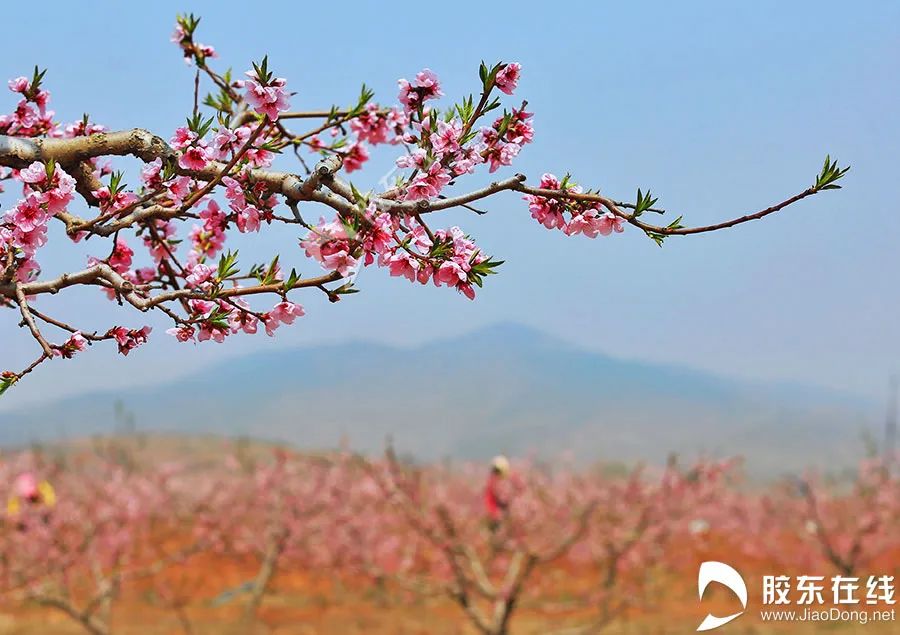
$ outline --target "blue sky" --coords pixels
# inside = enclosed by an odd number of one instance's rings
[[[309,316],[271,342],[264,336],[235,338],[229,346],[183,346],[169,340],[159,320],[153,343],[123,361],[106,345],[76,359],[47,365],[0,401],[0,410],[81,389],[152,381],[220,363],[256,348],[355,338],[410,344],[500,321],[520,321],[593,349],[623,357],[670,362],[751,379],[800,381],[882,399],[890,373],[898,371],[900,297],[896,291],[898,217],[893,195],[899,137],[900,3],[770,2],[745,3],[535,3],[370,4],[350,10],[322,3],[80,3],[78,11],[51,13],[36,26],[31,8],[18,2],[6,8],[2,78],[28,73],[35,64],[49,68],[46,79],[59,119],[71,122],[85,112],[113,129],[144,126],[167,137],[191,110],[193,74],[168,39],[177,12],[189,10],[203,15],[198,39],[220,51],[219,65],[241,71],[263,56],[297,94],[291,104],[298,109],[349,103],[365,81],[383,104],[396,100],[396,81],[428,66],[439,74],[449,99],[476,91],[479,60],[517,60],[524,65],[518,96],[529,99],[537,134],[514,167],[536,181],[542,172],[572,173],[578,181],[619,198],[632,198],[637,187],[651,188],[666,208],[683,214],[689,224],[703,224],[767,206],[810,185],[827,152],[853,167],[842,190],[815,197],[767,220],[716,234],[670,240],[663,250],[635,232],[595,241],[548,232],[530,219],[525,204],[512,194],[491,202],[489,215],[447,214],[445,224],[462,224],[488,252],[508,261],[473,303],[445,289],[415,287],[372,268],[359,278],[363,293],[331,307],[317,297],[298,296]],[[94,295],[75,294],[52,304],[85,328],[144,324],[140,315],[123,316]],[[38,351],[9,310],[0,315],[0,366],[18,368]],[[308,274],[316,271],[298,250],[291,230],[260,236],[245,247],[263,258],[277,249]],[[84,252],[64,244],[40,256],[48,273],[83,264]],[[375,186],[393,157],[387,150],[353,180],[362,190]],[[0,97],[0,108],[12,109],[12,94]]]

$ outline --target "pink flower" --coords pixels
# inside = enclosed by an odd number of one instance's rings
[[[20,93],[25,93],[29,87],[30,83],[27,78],[23,77],[18,77],[9,81],[8,84],[9,89],[13,92]]]
[[[412,282],[416,281],[418,272],[420,267],[420,262],[406,251],[399,250],[388,260],[390,276],[400,276],[405,277]]]
[[[119,238],[116,243],[112,254],[109,259],[109,265],[116,271],[121,274],[129,270],[132,264],[132,260],[134,253],[132,249],[127,244],[124,239]]]
[[[73,201],[75,189],[75,179],[65,172],[59,167],[55,167],[53,179],[54,186],[45,192],[44,201],[50,214],[56,214],[65,210],[69,202]]]
[[[497,88],[508,95],[512,95],[516,87],[520,77],[521,65],[515,62],[511,62],[504,67],[496,74],[495,84]]]
[[[84,136],[88,136],[102,132],[107,130],[106,126],[89,122],[82,119],[76,122],[66,125],[63,134],[64,138],[72,138]]]
[[[170,41],[174,43],[179,44],[188,39],[187,33],[186,32],[180,23],[176,23],[176,25],[170,38]]]
[[[176,250],[175,229],[174,224],[168,221],[157,220],[155,224],[158,238],[151,234],[146,234],[143,239],[143,243],[156,263],[160,262],[165,258],[169,258],[169,252]]]
[[[348,277],[354,273],[358,264],[357,260],[349,253],[347,243],[340,241],[328,241],[321,246],[320,251],[322,265],[327,269],[338,272],[343,277]]]
[[[316,152],[322,150],[325,146],[324,142],[317,136],[319,135],[314,135],[307,140],[308,147],[310,148],[310,152]]]
[[[600,219],[595,208],[590,208],[579,214],[573,214],[571,220],[563,227],[565,235],[576,235],[580,233],[594,239],[600,232],[599,225]]]
[[[532,142],[534,137],[534,130],[532,122],[533,113],[520,110],[513,109],[510,121],[504,136],[508,142],[521,146]]]
[[[500,166],[510,165],[524,145],[533,141],[534,132],[531,122],[532,113],[521,110],[513,109],[501,136],[500,132],[503,127],[504,117],[498,117],[490,128],[482,128],[482,151],[486,159],[490,164],[490,172],[495,172]]]
[[[457,153],[453,160],[451,167],[453,174],[457,176],[468,173],[474,173],[475,167],[484,161],[477,149],[470,147]]]
[[[187,287],[197,287],[206,283],[212,279],[214,272],[212,268],[204,264],[197,264],[192,267],[187,267],[186,270],[187,275],[186,280]]]
[[[20,171],[20,178],[24,183],[33,184],[38,184],[44,182],[47,178],[47,169],[43,163],[36,161]]]
[[[188,170],[202,170],[208,163],[205,151],[199,147],[193,146],[187,148],[179,158],[178,161],[179,166]]]
[[[369,159],[369,154],[364,144],[359,142],[350,146],[343,158],[343,168],[349,173],[361,168],[364,163]]]
[[[303,307],[287,301],[283,301],[274,307],[272,311],[264,315],[264,324],[267,335],[273,337],[276,330],[282,323],[289,325],[293,323],[296,317],[302,317],[305,313]]]
[[[336,271],[344,277],[351,275],[356,269],[358,262],[351,252],[357,248],[355,244],[351,244],[351,239],[345,226],[338,220],[326,223],[323,217],[317,226],[300,242],[300,246],[305,250],[306,255],[320,262],[325,269]]]
[[[5,213],[4,218],[17,229],[23,232],[30,232],[39,227],[44,227],[51,216],[41,203],[39,197],[32,193],[22,200],[12,209]]]
[[[208,58],[217,58],[218,55],[213,46],[200,43],[197,43],[196,46],[202,56]]]
[[[215,200],[210,200],[206,208],[199,213],[199,217],[204,221],[204,227],[211,231],[225,226],[226,222],[226,216],[224,212],[222,212],[218,204]]]
[[[284,88],[287,82],[282,78],[272,78],[264,85],[255,71],[249,71],[245,73],[250,79],[243,83],[246,90],[245,99],[258,113],[266,116],[273,121],[277,120],[280,112],[286,111],[289,107],[288,97]]]
[[[182,176],[174,179],[166,185],[168,192],[168,198],[176,205],[181,205],[184,199],[187,197],[191,190],[191,185],[192,181],[190,177],[186,176]]]
[[[269,314],[263,314],[264,320],[264,325],[266,333],[269,337],[274,337],[275,332],[281,324],[279,320],[273,317]]]
[[[118,212],[128,207],[137,201],[137,197],[133,192],[119,191],[113,196],[108,186],[104,186],[92,192],[92,193],[97,200],[102,211],[107,212]]]
[[[223,248],[226,236],[223,229],[219,227],[212,229],[203,227],[198,225],[194,225],[191,230],[189,237],[192,244],[192,251],[189,258],[193,259],[195,263],[198,262],[201,256],[212,258]]]
[[[418,110],[426,100],[436,98],[443,95],[438,78],[431,70],[426,68],[417,74],[414,82],[412,83],[405,79],[398,80],[398,85],[400,89],[398,99],[404,105],[407,112],[412,112]]]
[[[398,167],[403,168],[408,168],[419,169],[423,168],[427,159],[427,152],[419,147],[411,153],[403,155],[397,158],[395,162]]]
[[[390,129],[388,117],[380,112],[377,104],[370,103],[360,115],[350,121],[350,128],[360,141],[367,141],[373,145],[387,142]]]
[[[620,233],[624,231],[624,219],[607,211],[600,219],[598,225],[598,230],[601,235],[608,236],[613,232]]]
[[[225,197],[229,200],[232,210],[238,211],[247,205],[245,193],[241,182],[231,177],[226,177],[222,178],[222,182],[226,187]]]
[[[424,227],[419,224],[415,224],[407,235],[410,241],[410,245],[421,251],[428,251],[433,247],[433,242],[426,231]]]
[[[154,161],[144,165],[141,170],[141,180],[147,188],[154,189],[159,189],[162,185],[161,173],[162,167],[162,160],[158,158],[154,160]]]
[[[124,327],[118,326],[108,330],[107,335],[115,339],[118,344],[118,349],[120,353],[127,356],[130,351],[139,346],[145,344],[152,329],[149,325],[137,330],[129,330]]]
[[[221,161],[226,159],[234,152],[238,149],[239,141],[237,134],[228,128],[222,127],[213,138],[210,150],[210,158]]]
[[[229,332],[223,325],[209,321],[205,321],[200,324],[200,328],[198,334],[198,341],[203,342],[211,339],[218,343],[223,343]]]
[[[459,263],[453,260],[448,260],[443,263],[434,274],[436,282],[445,284],[448,286],[457,286],[459,283],[464,282],[468,279],[468,274]]]
[[[175,133],[170,140],[170,144],[176,149],[181,150],[191,145],[197,138],[197,134],[186,127],[180,127],[176,129]]]
[[[80,332],[76,331],[70,337],[63,345],[54,349],[54,354],[67,359],[72,358],[76,353],[84,350],[87,345],[87,341]]]
[[[157,270],[152,267],[144,267],[138,269],[134,272],[138,280],[142,284],[147,284],[151,282],[156,279],[157,275]]]
[[[240,232],[242,233],[253,232],[258,232],[260,228],[260,217],[259,210],[253,206],[249,205],[236,214],[236,223]]]
[[[563,202],[553,199],[537,196],[527,195],[523,198],[529,202],[529,208],[532,213],[532,217],[548,229],[565,229],[566,223],[563,214],[567,208]],[[553,174],[545,173],[542,177],[540,183],[540,189],[558,190],[561,188],[561,183]],[[573,189],[572,186],[567,186],[567,190]]]
[[[426,173],[421,174],[408,186],[405,200],[415,200],[429,198],[433,198],[439,195],[443,187],[449,183],[452,178],[448,171],[438,161],[434,161]]]
[[[188,304],[189,304],[191,311],[195,316],[204,316],[211,312],[215,306],[215,303],[206,300],[198,299],[191,299]]]
[[[187,325],[182,325],[184,326],[168,329],[166,333],[175,337],[180,342],[194,341],[194,327]]]
[[[39,264],[32,258],[26,258],[20,261],[16,269],[15,278],[17,282],[24,283],[29,282],[37,278],[41,270]]]
[[[513,160],[518,154],[520,150],[520,146],[510,143],[504,143],[492,129],[482,129],[482,138],[486,146],[484,151],[485,157],[490,165],[489,172],[493,173],[502,166],[506,166],[511,165]]]
[[[373,254],[382,254],[388,251],[389,247],[393,242],[393,233],[400,223],[388,213],[377,213],[377,208],[374,203],[370,203],[366,210],[366,217],[372,225],[365,231],[363,238],[363,247],[366,254],[366,265],[371,264],[374,260]]]
[[[253,334],[257,333],[259,320],[255,315],[244,309],[249,309],[249,305],[239,298],[234,301],[241,308],[231,312],[229,316],[229,324],[233,332],[242,331],[247,334]]]
[[[47,243],[46,226],[37,226],[29,231],[24,231],[16,227],[13,233],[13,245],[21,249],[26,256],[33,256],[39,248],[43,247]]]
[[[455,119],[450,122],[438,121],[437,126],[437,131],[433,133],[430,138],[434,152],[440,156],[448,153],[453,154],[460,150],[460,146],[459,141],[462,130],[462,124],[459,120]]]
[[[302,306],[288,301],[283,301],[270,310],[270,316],[274,319],[276,319],[285,324],[291,325],[297,317],[301,317],[305,315],[305,312]]]

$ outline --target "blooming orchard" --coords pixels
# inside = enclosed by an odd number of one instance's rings
[[[426,216],[459,206],[481,214],[476,203],[505,191],[518,192],[540,225],[572,235],[607,236],[631,226],[661,244],[666,237],[715,231],[767,216],[813,194],[833,188],[846,171],[828,158],[814,184],[795,196],[763,210],[712,225],[686,228],[679,218],[660,226],[645,221],[657,200],[639,189],[635,203],[620,202],[574,183],[570,176],[543,175],[537,186],[528,185],[525,176],[515,173],[475,190],[460,189],[464,177],[482,170],[493,173],[507,168],[534,138],[533,116],[524,100],[504,106],[500,98],[514,96],[523,70],[517,62],[480,66],[478,93],[446,105],[439,76],[428,68],[400,81],[396,105],[379,105],[364,85],[356,103],[321,111],[293,111],[290,104],[304,99],[286,79],[275,75],[265,58],[239,77],[213,69],[216,49],[195,40],[199,18],[180,16],[172,38],[197,73],[193,112],[167,139],[141,129],[110,131],[87,116],[68,125],[57,122],[45,84],[45,70],[10,80],[9,89],[19,99],[11,113],[0,116],[0,187],[6,180],[21,186],[21,197],[0,216],[0,306],[17,311],[41,352],[29,366],[0,374],[0,393],[47,359],[73,356],[94,342],[114,341],[122,355],[149,341],[150,327],[134,328],[118,325],[91,332],[43,309],[42,296],[64,292],[74,287],[96,287],[118,306],[143,312],[160,311],[172,322],[168,333],[183,342],[223,341],[240,332],[273,334],[305,313],[288,293],[303,288],[323,293],[333,302],[354,291],[353,273],[373,264],[411,282],[451,288],[470,299],[500,264],[460,227],[432,228]],[[250,265],[227,247],[230,235],[269,231],[276,225],[292,226],[301,236],[297,253],[268,256],[263,263]],[[378,145],[394,149],[402,176],[384,192],[366,191],[340,177],[362,168]],[[94,255],[56,278],[42,275],[41,256],[49,241],[57,242],[55,226],[72,241],[87,243]],[[129,154],[143,163],[137,184],[130,187],[111,161]],[[272,170],[276,155],[291,150],[301,167],[296,174]],[[292,265],[301,251],[324,271],[309,276]],[[213,92],[200,99],[200,76],[211,82]],[[301,133],[288,127],[311,120],[313,124]],[[321,159],[311,168],[303,157],[310,152]]]
[[[192,623],[222,614],[219,631],[237,619],[241,633],[253,632],[252,622],[269,618],[265,599],[275,592],[282,597],[272,611],[305,610],[312,598],[285,603],[291,580],[319,578],[340,581],[330,590],[329,603],[360,608],[353,588],[379,593],[380,607],[416,605],[421,614],[443,600],[442,621],[455,614],[483,635],[507,634],[522,612],[535,624],[587,634],[647,614],[668,619],[664,605],[693,606],[698,563],[723,558],[763,585],[762,603],[779,604],[777,590],[799,599],[801,576],[834,576],[859,587],[835,587],[834,598],[885,598],[900,569],[900,478],[884,464],[866,461],[853,479],[827,484],[810,476],[807,491],[788,483],[750,489],[741,486],[735,461],[701,461],[621,472],[516,461],[499,475],[485,464],[421,465],[399,459],[390,452],[381,460],[345,453],[309,455],[204,439],[204,456],[182,452],[174,462],[155,444],[143,449],[127,438],[71,448],[7,453],[0,464],[0,497],[8,501],[0,526],[0,609],[35,607],[69,618],[93,635],[113,634],[135,619],[145,626],[151,618],[186,633],[207,631]],[[483,495],[489,489],[503,501],[498,507]],[[831,604],[830,585],[816,604]],[[495,492],[496,476],[505,485]]]

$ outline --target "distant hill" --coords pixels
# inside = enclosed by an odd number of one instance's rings
[[[242,435],[284,441],[305,448],[334,447],[345,437],[356,450],[379,450],[390,436],[399,449],[430,459],[448,456],[481,460],[496,453],[553,455],[567,450],[579,460],[662,461],[669,452],[747,456],[749,472],[760,476],[775,475],[814,464],[832,467],[851,464],[862,452],[861,434],[866,427],[877,430],[877,411],[866,401],[820,389],[781,384],[757,385],[678,367],[622,360],[576,348],[538,332],[518,325],[499,325],[451,340],[438,341],[416,348],[396,348],[363,342],[293,349],[249,355],[172,383],[75,397],[0,415],[0,444],[17,445],[31,441],[114,432],[130,419],[139,430]]]

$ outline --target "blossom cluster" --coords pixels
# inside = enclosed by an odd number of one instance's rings
[[[12,113],[8,115],[0,115],[0,134],[24,137],[35,137],[55,132],[56,126],[53,121],[54,111],[47,109],[50,94],[39,86],[44,75],[35,69],[34,78],[30,80],[23,76],[18,77],[9,81],[8,86],[11,91],[21,95],[21,99]]]
[[[24,198],[20,199],[15,206],[4,214],[0,230],[0,252],[9,252],[22,254],[16,260],[15,277],[20,282],[25,282],[37,276],[40,269],[34,257],[37,251],[47,243],[47,225],[54,215],[64,212],[74,197],[75,180],[57,165],[35,162],[26,168],[19,171],[18,178],[23,184]]]
[[[350,222],[340,218],[327,221],[323,218],[300,243],[307,256],[319,262],[324,269],[337,272],[343,277],[351,277],[360,267],[374,264],[388,268],[391,276],[402,277],[415,282],[453,288],[470,299],[475,297],[474,285],[480,286],[482,277],[491,273],[499,263],[492,262],[458,226],[432,233],[419,221],[409,216],[402,218],[379,211],[376,205],[370,202],[358,219]]]
[[[190,64],[196,59],[199,64],[203,64],[207,58],[215,58],[219,56],[212,46],[193,42],[193,35],[199,23],[199,19],[196,19],[192,16],[179,16],[172,34],[170,40],[181,48],[185,59],[185,63]]]
[[[624,219],[602,208],[601,203],[590,201],[577,201],[569,199],[557,199],[535,195],[527,195],[523,198],[528,202],[532,217],[548,229],[560,229],[567,235],[582,234],[590,238],[595,238],[599,235],[607,236],[614,232],[621,233],[624,228]],[[549,173],[541,176],[540,189],[554,190],[579,194],[583,192],[582,188],[566,179],[562,182],[555,176]]]
[[[451,112],[442,119],[438,110],[423,106],[425,101],[442,95],[438,78],[431,70],[425,68],[412,83],[404,79],[399,80],[401,101],[404,105],[410,118],[412,131],[403,136],[403,142],[417,146],[412,152],[397,159],[396,163],[399,168],[410,168],[414,170],[414,176],[405,188],[405,200],[436,198],[455,177],[474,172],[477,165],[487,162],[491,174],[502,166],[510,166],[523,146],[533,141],[532,113],[526,112],[523,106],[496,119],[491,126],[482,128],[474,140],[468,133],[472,124]],[[521,65],[513,63],[507,65],[497,74],[496,85],[504,92],[511,95],[517,84]],[[471,113],[472,123],[476,114]]]
[[[287,81],[283,78],[274,77],[267,69],[267,61],[265,57],[261,65],[254,65],[253,70],[245,72],[248,79],[236,83],[237,87],[246,88],[245,100],[258,114],[267,117],[271,121],[277,121],[280,113],[288,110],[289,106],[288,96],[285,87]]]
[[[305,312],[302,306],[286,300],[280,302],[267,312],[259,313],[252,311],[249,305],[241,298],[229,301],[220,301],[193,300],[189,301],[190,311],[189,320],[180,326],[171,328],[166,332],[182,342],[195,341],[214,341],[218,343],[224,342],[226,337],[241,332],[248,334],[256,334],[261,322],[266,333],[271,337],[282,324],[292,325],[296,318],[304,316]],[[203,265],[198,265],[193,268],[191,276],[193,283],[199,286],[212,283],[212,271]]]

